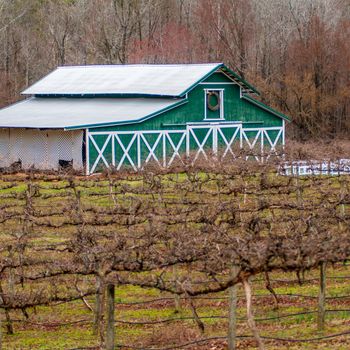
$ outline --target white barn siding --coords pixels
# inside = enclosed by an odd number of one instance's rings
[[[83,134],[82,130],[67,131],[59,130],[47,130],[31,129],[15,128],[13,129],[0,129],[0,167],[7,167],[16,161],[21,160],[23,169],[27,169],[33,166],[35,169],[52,169],[57,170],[59,166],[59,160],[65,160],[69,161],[73,160],[73,168],[78,170],[83,168],[82,152]]]

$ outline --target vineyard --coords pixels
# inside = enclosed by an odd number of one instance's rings
[[[0,175],[0,271],[1,275],[0,294],[1,345],[3,349],[234,349],[348,349],[350,345],[350,270],[347,260],[350,254],[350,177],[342,172],[337,176],[285,176],[276,173],[275,165],[237,161],[230,164],[207,167],[187,166],[162,172],[150,169],[140,173],[108,173],[87,177],[70,174],[29,173]]]

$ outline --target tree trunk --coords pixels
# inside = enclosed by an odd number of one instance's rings
[[[317,321],[318,331],[322,332],[324,330],[325,320],[325,312],[326,292],[326,263],[322,262],[320,266],[320,280],[318,302],[318,316]]]
[[[14,334],[14,331],[12,322],[9,311],[7,308],[4,309],[6,321],[6,328],[7,334],[11,335]],[[7,304],[8,302],[4,295],[4,292],[1,283],[0,284],[0,301],[1,299],[3,304]],[[13,292],[11,295],[13,296]]]
[[[194,319],[202,335],[205,331],[205,326],[204,324],[200,318],[198,314],[194,303],[192,297],[189,297],[188,295],[188,299],[191,309]]]
[[[179,313],[181,308],[180,299],[180,298],[179,294],[175,294],[174,297],[174,299],[175,313]],[[174,290],[176,291],[178,290],[177,285],[177,277],[178,279],[177,269],[175,265],[173,268]]]
[[[7,334],[9,335],[13,335],[14,333],[13,324],[8,309],[5,309],[6,325]]]
[[[2,350],[2,321],[1,316],[2,318],[1,312],[0,315],[0,350]]]
[[[279,306],[279,304],[278,297],[271,284],[271,283],[268,272],[266,270],[265,273],[265,279],[266,283],[265,285],[268,290],[272,295],[274,299],[275,303],[274,310],[278,310]]]
[[[248,321],[248,325],[250,328],[258,345],[259,350],[265,350],[264,344],[260,336],[257,328],[255,322],[252,311],[252,300],[251,283],[249,279],[250,278],[246,279],[243,279],[242,283],[245,291],[246,299],[247,317]]]
[[[107,305],[107,315],[106,320],[107,318],[106,329],[106,350],[114,350],[115,334],[115,324],[114,326],[115,321],[114,317],[115,301],[115,286],[112,284],[108,284],[107,287],[107,299],[106,297]]]

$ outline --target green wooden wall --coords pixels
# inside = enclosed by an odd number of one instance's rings
[[[207,78],[205,82],[209,83],[218,82],[217,84],[201,84],[194,88],[188,95],[188,102],[169,111],[140,123],[125,125],[120,125],[88,129],[91,131],[142,130],[177,129],[185,128],[185,123],[190,122],[203,122],[204,118],[204,102],[205,96],[204,89],[224,89],[224,117],[226,121],[236,121],[249,122],[244,127],[257,127],[282,126],[282,119],[258,107],[247,101],[240,98],[240,89],[238,85],[234,84],[219,84],[222,83],[228,83],[232,81],[221,73],[215,73]]]
[[[283,122],[281,118],[258,107],[248,101],[240,98],[240,87],[231,80],[221,73],[214,73],[203,82],[195,87],[188,95],[188,102],[164,113],[139,123],[93,128],[88,131],[134,131],[139,130],[143,131],[150,130],[182,130],[186,128],[186,123],[191,122],[196,123],[204,121],[205,111],[205,89],[224,89],[224,121],[241,121],[244,128],[281,127]],[[104,156],[109,164],[112,162],[112,145],[110,141],[104,152]],[[137,145],[134,141],[129,152],[133,162],[137,162]],[[107,135],[96,135],[94,138],[100,149],[107,139]],[[115,150],[116,160],[118,164],[123,154],[123,150],[117,145]],[[93,145],[90,149],[90,163],[93,163],[98,154]],[[132,135],[121,135],[120,137],[123,144],[127,146],[130,142]],[[144,161],[148,154],[148,149],[142,144],[141,151],[141,157]],[[196,131],[196,135],[200,141],[205,137],[206,129]],[[157,135],[146,135],[147,140],[151,146],[155,142]],[[172,139],[176,145],[181,135],[173,134]],[[235,130],[225,130],[225,137],[229,138]],[[162,147],[157,147],[155,152],[157,156],[161,157]],[[276,137],[277,131],[269,131],[269,134],[272,139]],[[254,139],[256,132],[252,131],[248,137]],[[196,145],[193,139],[190,143],[192,148],[195,149]],[[102,168],[103,164],[100,160],[98,170]],[[185,153],[185,145],[179,150]],[[128,159],[124,159],[124,164],[128,166]],[[208,139],[207,145],[211,145],[211,139]],[[171,149],[170,145],[167,141],[167,149]]]

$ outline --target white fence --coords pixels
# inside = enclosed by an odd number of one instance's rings
[[[280,170],[280,174],[289,176],[294,175],[302,176],[315,175],[341,175],[350,174],[350,159],[341,159],[337,161],[301,161],[297,161],[285,164]]]
[[[146,164],[153,161],[162,167],[168,167],[177,159],[181,160],[183,155],[193,155],[194,163],[200,156],[207,160],[210,154],[216,155],[220,149],[222,159],[228,156],[235,156],[235,148],[246,148],[257,151],[256,160],[268,159],[273,154],[277,154],[277,145],[284,145],[284,127],[245,128],[239,123],[207,123],[205,124],[188,124],[185,129],[177,130],[114,131],[105,131],[87,132],[87,147],[86,151],[87,167],[87,174],[91,174],[102,167],[113,167],[118,171],[124,166],[128,166],[135,170],[141,169]],[[152,134],[153,141],[148,140]],[[127,141],[123,138],[128,137]]]

